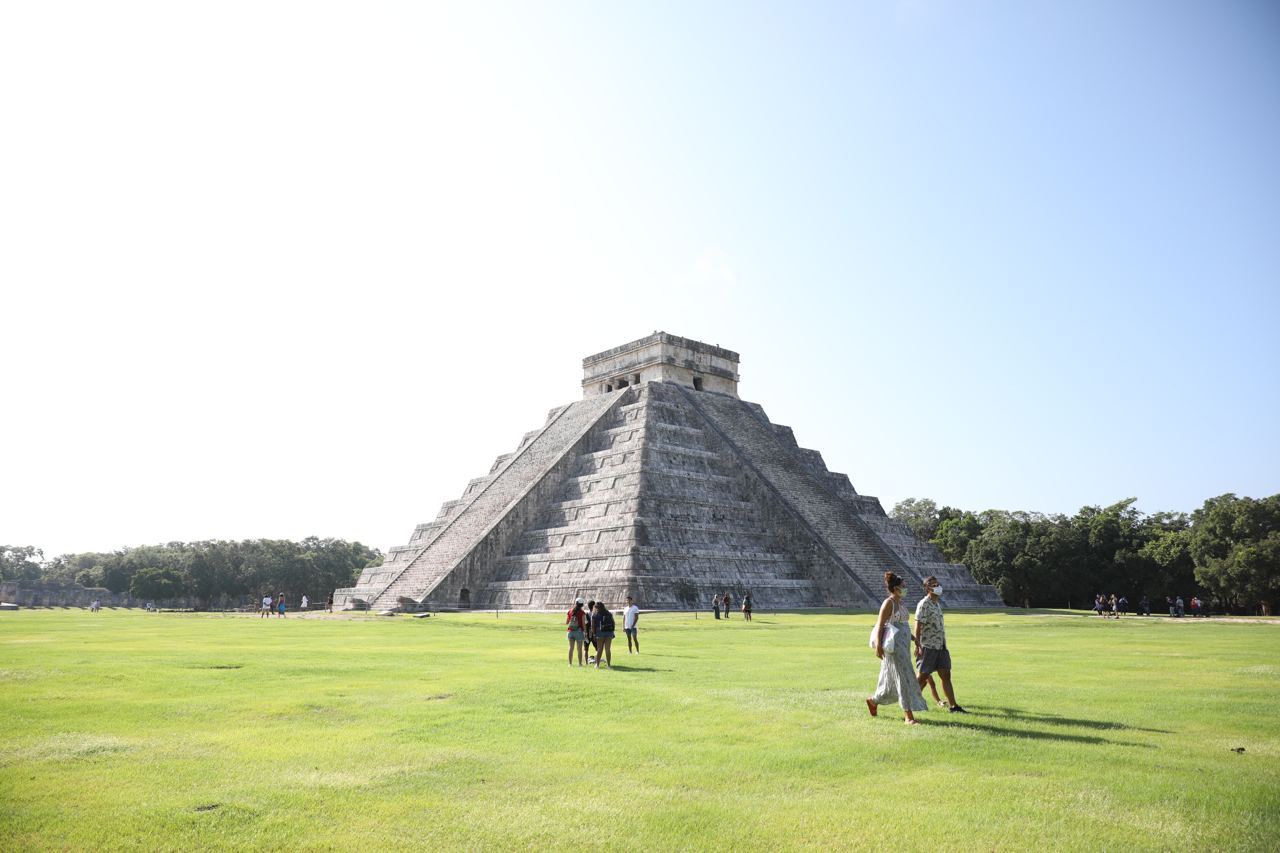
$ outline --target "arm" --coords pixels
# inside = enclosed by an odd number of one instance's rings
[[[914,644],[915,656],[918,660],[922,655],[921,646],[921,638],[922,625],[918,616],[917,616],[914,633]]]
[[[882,659],[884,654],[883,643],[884,628],[892,610],[892,599],[886,599],[882,604],[878,616],[876,627],[876,653],[877,657]]]

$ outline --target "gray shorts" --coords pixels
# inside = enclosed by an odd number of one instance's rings
[[[952,666],[949,651],[945,648],[939,649],[924,648],[924,653],[918,664],[920,675],[928,675],[939,670],[951,671]]]

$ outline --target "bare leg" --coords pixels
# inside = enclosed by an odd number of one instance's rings
[[[918,677],[918,682],[921,690],[928,686],[932,694],[935,703],[940,704],[942,703],[941,697],[939,696],[936,684],[931,675],[925,675],[923,674]]]
[[[956,707],[958,704],[955,698],[954,692],[949,670],[938,670],[938,674],[942,682],[943,690],[947,698],[950,707]]]
[[[607,638],[602,641],[606,664],[611,669],[611,652],[612,638]]]

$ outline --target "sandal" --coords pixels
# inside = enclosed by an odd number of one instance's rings
[[[878,713],[878,705],[870,699],[868,698],[866,702],[869,712],[872,717],[876,717]]]

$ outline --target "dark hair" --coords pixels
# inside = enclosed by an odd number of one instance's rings
[[[890,594],[896,589],[903,585],[903,579],[892,571],[884,572],[884,581],[886,588]]]
[[[923,580],[926,585],[930,583],[937,583],[938,581],[937,576],[930,575]]]

